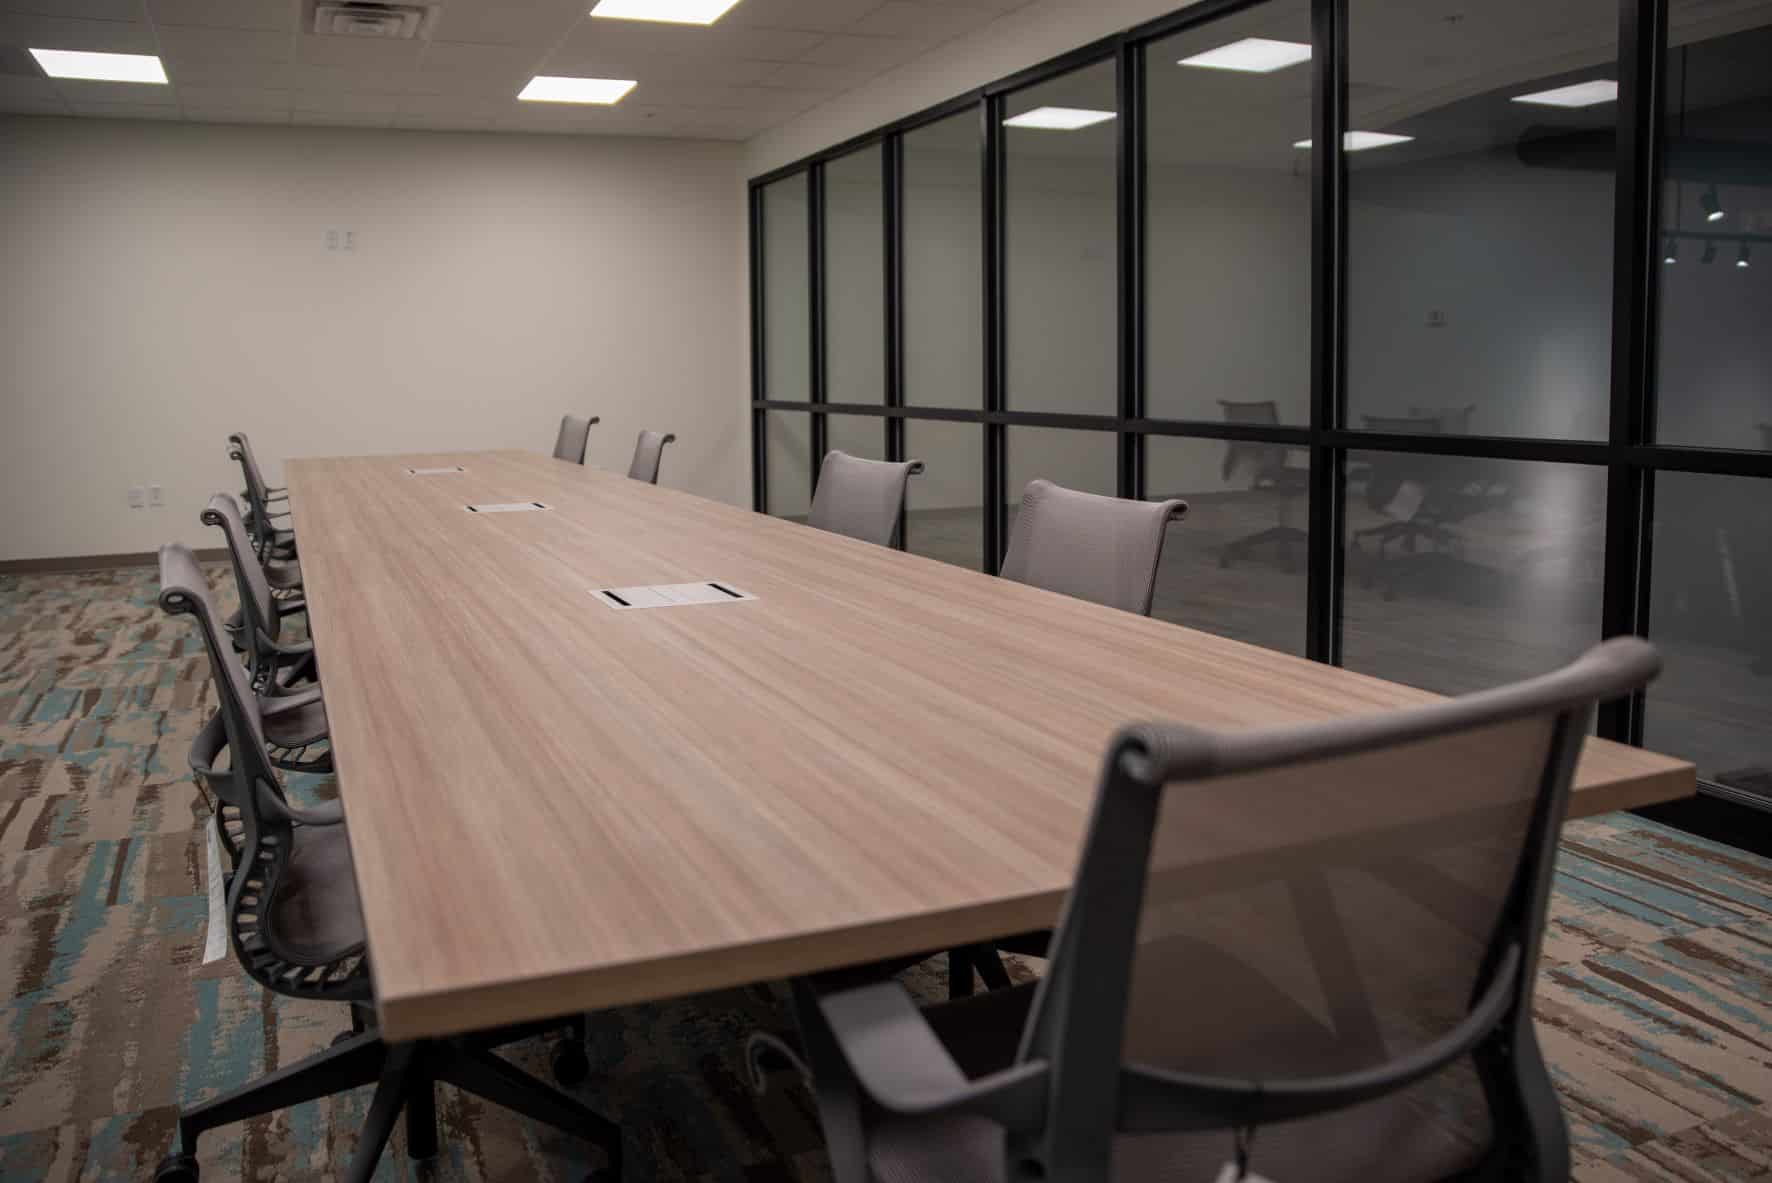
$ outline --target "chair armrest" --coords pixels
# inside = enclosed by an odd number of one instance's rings
[[[298,691],[259,696],[261,718],[270,718],[293,711],[320,701],[321,697],[321,687],[313,686]]]
[[[312,641],[305,641],[292,645],[287,645],[273,640],[260,632],[258,636],[258,643],[260,647],[281,656],[292,657],[306,656],[313,652],[313,646]]]
[[[888,981],[819,998],[817,1007],[861,1090],[882,1108],[904,1115],[969,1113],[984,1116],[1014,1130],[1034,1128],[1043,1120],[1048,1067],[1045,1061],[1029,1061],[974,1080],[965,1077],[903,986]]]

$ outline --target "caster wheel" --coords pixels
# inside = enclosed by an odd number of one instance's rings
[[[199,1166],[194,1156],[186,1154],[175,1154],[169,1156],[162,1161],[156,1171],[153,1183],[199,1183]]]
[[[589,1061],[584,1049],[577,1044],[569,1042],[561,1044],[554,1050],[551,1062],[552,1075],[557,1084],[568,1089],[583,1082],[589,1075]]]

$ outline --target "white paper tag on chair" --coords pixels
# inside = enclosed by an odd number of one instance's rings
[[[1236,1162],[1227,1162],[1222,1167],[1214,1183],[1273,1183],[1273,1181],[1252,1171],[1240,1174]]]
[[[226,887],[222,870],[217,819],[212,815],[210,824],[204,828],[207,836],[206,879],[208,902],[208,918],[203,960],[204,965],[211,964],[225,956],[228,949],[226,907]]]

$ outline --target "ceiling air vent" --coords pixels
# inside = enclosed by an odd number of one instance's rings
[[[314,7],[313,33],[320,35],[357,37],[391,40],[409,40],[428,33],[434,9],[426,5],[364,2],[360,0],[319,0]]]

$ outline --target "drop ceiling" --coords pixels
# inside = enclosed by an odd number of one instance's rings
[[[1018,8],[1030,0],[742,0],[712,27],[588,18],[591,0],[441,0],[427,38],[405,41],[313,35],[312,0],[0,0],[0,112],[221,123],[287,124],[747,139]],[[28,47],[156,54],[163,59],[170,86],[48,79],[25,52]],[[613,108],[516,102],[516,93],[537,73],[634,79],[638,86]]]

